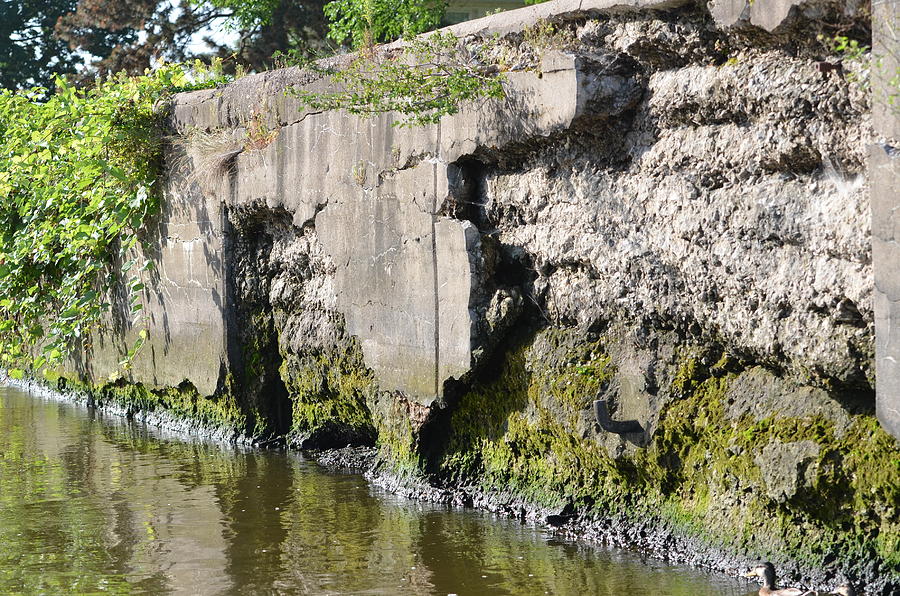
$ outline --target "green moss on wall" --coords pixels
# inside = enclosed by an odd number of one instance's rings
[[[60,387],[68,391],[76,391],[90,397],[99,405],[114,405],[131,413],[158,413],[191,423],[196,426],[228,432],[237,435],[247,435],[255,428],[264,425],[259,412],[241,407],[233,393],[227,390],[220,395],[206,397],[199,394],[192,384],[186,381],[175,387],[150,388],[142,384],[130,383],[123,380],[102,384],[92,385],[60,375],[56,380]]]
[[[443,475],[453,482],[478,482],[485,491],[514,492],[535,504],[555,507],[567,503],[608,516],[623,516],[668,527],[679,534],[700,538],[713,545],[778,562],[792,560],[820,569],[835,561],[878,565],[880,574],[900,574],[900,451],[895,440],[882,430],[872,415],[853,415],[849,427],[839,430],[835,422],[814,414],[804,418],[782,417],[776,412],[759,421],[748,413],[730,418],[726,413],[729,388],[742,370],[726,357],[711,367],[703,366],[694,352],[684,349],[669,373],[671,395],[663,397],[662,412],[650,446],[612,458],[600,439],[581,424],[594,396],[616,373],[602,341],[573,340],[571,332],[543,331],[534,340],[510,351],[496,377],[475,384],[452,414],[450,438],[438,465]],[[793,446],[800,442],[815,455],[797,466],[796,490],[783,499],[775,499],[766,491],[773,478],[766,478],[759,460],[766,445]]]
[[[377,445],[379,449],[379,462],[395,476],[403,478],[408,477],[418,477],[422,475],[425,463],[419,448],[417,438],[410,419],[408,405],[404,400],[392,399],[390,404],[384,404],[390,396],[383,396],[381,400],[383,406],[375,409],[380,413],[373,418],[377,431]]]
[[[584,504],[592,502],[599,486],[609,479],[604,469],[611,464],[603,458],[599,444],[579,440],[575,432],[597,393],[607,386],[615,372],[610,359],[601,342],[573,342],[573,335],[549,329],[534,344],[522,345],[510,352],[495,378],[475,385],[464,397],[452,416],[450,441],[439,465],[443,473],[460,480],[477,478],[485,490],[512,490],[537,504],[555,506],[564,501]],[[534,353],[537,345],[541,354]]]
[[[348,444],[365,444],[374,442],[375,432],[370,412],[367,403],[377,390],[372,372],[364,366],[359,348],[355,342],[345,349],[305,355],[301,358],[285,357],[279,372],[292,402],[291,440],[294,444],[324,446],[342,446]]]

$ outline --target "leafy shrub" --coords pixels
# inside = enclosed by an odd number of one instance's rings
[[[132,316],[140,317],[142,284],[135,273],[140,267],[134,261],[139,231],[159,207],[158,179],[161,165],[161,101],[173,92],[216,84],[215,76],[194,83],[183,67],[171,64],[143,77],[111,76],[89,89],[79,89],[58,77],[56,92],[48,97],[47,90],[38,88],[22,92],[0,91],[0,367],[21,378],[24,367],[37,369],[60,362],[99,322],[109,307],[110,295],[120,278],[113,271],[123,272]],[[144,330],[129,357],[147,335]]]
[[[408,37],[431,30],[438,26],[446,8],[446,0],[333,0],[323,7],[329,23],[328,37],[338,43],[352,42],[353,46],[357,48],[380,42],[392,41],[404,37]]]

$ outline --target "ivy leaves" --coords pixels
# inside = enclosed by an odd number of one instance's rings
[[[24,369],[56,365],[98,325],[110,306],[110,296],[120,279],[113,271],[123,271],[131,317],[141,311],[139,275],[120,266],[137,255],[138,234],[147,219],[159,209],[157,178],[161,162],[160,112],[155,107],[163,97],[190,84],[181,66],[164,66],[151,75],[134,78],[122,74],[100,81],[91,90],[78,89],[58,77],[56,93],[46,99],[46,89],[18,92],[0,91],[0,367],[21,378]]]

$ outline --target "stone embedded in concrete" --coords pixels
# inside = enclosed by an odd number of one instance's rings
[[[442,397],[445,380],[464,376],[472,366],[473,350],[482,339],[475,336],[477,317],[471,303],[479,290],[472,279],[477,276],[471,256],[479,247],[478,233],[472,224],[439,216],[446,199],[452,198],[457,170],[454,162],[485,146],[495,150],[567,129],[579,118],[597,109],[597,99],[619,91],[628,82],[616,80],[617,86],[604,85],[611,77],[590,78],[587,64],[563,53],[547,52],[539,75],[530,72],[510,74],[506,100],[471,106],[433,126],[411,129],[391,129],[389,115],[368,122],[335,114],[316,115],[297,126],[324,126],[316,123],[324,119],[336,145],[346,149],[316,166],[301,164],[299,168],[327,202],[314,221],[321,240],[336,263],[337,306],[346,318],[349,332],[360,338],[366,363],[373,368],[383,388],[399,390],[427,405]],[[390,169],[390,164],[414,163],[428,156],[410,168]],[[329,184],[332,170],[338,172],[341,179]]]
[[[717,24],[722,27],[730,27],[749,17],[749,4],[748,0],[710,0],[708,7],[710,12]]]
[[[759,48],[751,41],[726,62],[711,41],[707,16],[691,10],[622,16],[634,7],[665,8],[679,2],[578,1],[548,3],[456,28],[455,32],[517,30],[545,15],[568,19],[602,10],[622,12],[576,28],[588,51],[579,57],[547,51],[539,71],[509,73],[509,100],[470,106],[436,126],[414,129],[393,128],[393,114],[365,121],[339,113],[304,112],[281,93],[289,84],[323,85],[293,69],[248,77],[222,89],[179,96],[174,104],[176,129],[246,129],[257,115],[277,136],[240,143],[210,194],[223,203],[237,244],[260,237],[262,250],[241,261],[236,250],[219,254],[220,232],[206,236],[211,251],[187,255],[183,243],[199,232],[183,224],[164,253],[183,337],[192,317],[233,316],[234,303],[217,313],[203,298],[180,293],[182,284],[215,293],[217,254],[233,259],[236,286],[257,284],[262,299],[252,307],[269,309],[287,374],[303,359],[314,359],[328,375],[365,377],[350,381],[353,404],[373,415],[382,438],[419,456],[442,439],[420,432],[427,421],[468,432],[455,416],[433,417],[447,379],[464,377],[494,349],[517,349],[507,334],[526,302],[528,324],[565,327],[570,348],[603,331],[589,356],[559,344],[559,366],[581,379],[597,348],[605,355],[590,390],[527,381],[533,364],[497,384],[515,396],[523,380],[533,405],[509,404],[527,419],[546,416],[569,447],[595,432],[588,408],[594,390],[610,400],[618,420],[638,419],[652,437],[694,386],[688,411],[715,435],[718,405],[735,433],[754,420],[774,433],[773,420],[823,423],[814,441],[715,444],[704,456],[742,453],[753,469],[711,478],[710,512],[759,498],[780,502],[804,516],[809,508],[803,491],[820,470],[816,491],[830,491],[829,471],[815,469],[820,456],[846,456],[845,433],[871,430],[854,403],[872,384],[873,300],[881,355],[897,348],[897,284],[896,160],[886,148],[871,160],[875,270],[880,283],[874,298],[865,161],[870,137],[868,97],[859,87],[834,74],[823,77],[813,58],[790,50],[797,20],[823,4],[813,0],[796,7],[760,0],[728,4],[735,24],[777,29]],[[896,378],[892,357],[879,360],[879,415],[888,429],[895,390],[882,384]],[[839,561],[831,570],[864,570],[869,580],[882,583],[880,562]],[[601,438],[610,456],[627,455],[648,443]],[[210,342],[211,352],[198,355],[214,379],[223,343]],[[639,75],[604,68],[603,59],[623,57]],[[331,379],[308,389],[326,402],[334,387]],[[679,438],[703,460],[705,447],[681,432]],[[797,552],[793,541],[772,551],[787,560]],[[853,518],[878,521],[881,504]],[[539,445],[522,453],[538,462],[546,451]],[[356,343],[378,383],[361,370]],[[506,400],[501,391],[480,395],[475,398]],[[224,324],[225,339],[242,336]],[[729,38],[740,49],[744,32]],[[541,360],[533,345],[524,357]]]
[[[710,0],[708,4],[709,10],[717,25],[721,27],[728,27],[748,23],[770,32],[774,31],[786,21],[793,9],[801,10],[807,13],[808,17],[815,18],[824,6],[835,4],[833,0]],[[848,3],[847,10],[853,10],[853,6]]]
[[[815,442],[806,440],[786,443],[776,442],[766,445],[756,457],[755,462],[759,467],[762,474],[762,480],[768,496],[777,503],[784,503],[793,497],[802,489],[811,485],[811,481],[816,478],[816,473],[809,468],[814,467],[820,451],[820,446]]]
[[[439,216],[457,168],[453,163],[483,147],[494,151],[566,130],[582,117],[601,111],[617,113],[632,103],[616,104],[618,98],[638,98],[637,87],[621,76],[595,76],[595,64],[560,52],[546,52],[539,72],[509,73],[506,99],[469,106],[433,127],[394,128],[392,113],[365,120],[337,112],[297,114],[296,106],[266,99],[283,93],[289,79],[268,73],[239,81],[226,89],[179,96],[174,107],[176,128],[214,131],[244,122],[254,113],[251,104],[268,105],[277,135],[255,146],[250,138],[239,148],[228,171],[231,183],[227,204],[231,207],[257,205],[288,211],[296,227],[314,223],[322,241],[335,263],[336,304],[346,319],[348,331],[360,339],[366,363],[375,371],[382,388],[401,391],[427,404],[442,395],[444,381],[466,375],[472,364],[475,316],[471,306],[476,263],[471,257],[479,238],[473,225]]]

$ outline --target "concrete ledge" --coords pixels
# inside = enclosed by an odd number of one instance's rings
[[[674,8],[691,4],[691,0],[553,0],[552,1],[504,12],[465,22],[442,29],[461,37],[469,35],[489,35],[498,34],[503,35],[519,32],[541,20],[562,20],[595,13],[609,13],[644,10],[661,10]]]

